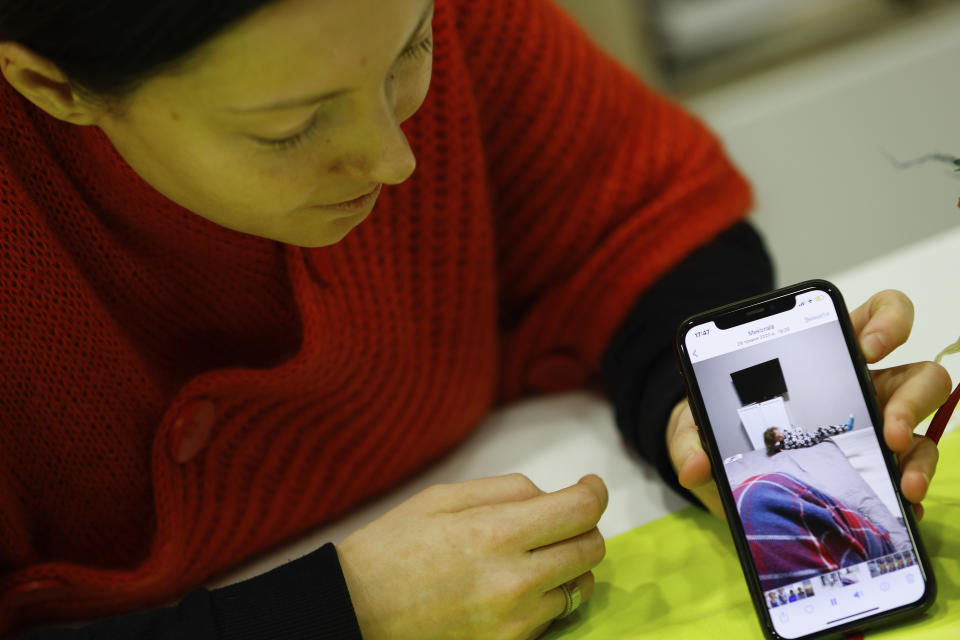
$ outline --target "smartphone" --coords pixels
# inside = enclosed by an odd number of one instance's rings
[[[812,280],[692,316],[677,328],[676,351],[687,386],[689,402],[706,450],[760,623],[767,638],[808,639],[838,636],[920,612],[932,604],[936,591],[935,579],[908,502],[901,496],[899,466],[882,438],[882,419],[872,382],[839,291],[828,281]]]

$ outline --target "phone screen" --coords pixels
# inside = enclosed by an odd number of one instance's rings
[[[796,303],[782,305],[783,311],[730,326],[718,320],[691,326],[682,337],[722,465],[722,475],[730,487],[773,629],[783,638],[798,638],[918,602],[926,592],[926,578],[918,560],[918,552],[890,473],[830,294],[814,289],[790,295]]]

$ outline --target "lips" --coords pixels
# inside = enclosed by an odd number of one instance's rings
[[[383,185],[378,185],[371,190],[355,198],[323,206],[335,206],[333,207],[355,205],[359,204],[378,193]]]

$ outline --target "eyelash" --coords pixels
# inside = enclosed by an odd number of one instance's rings
[[[319,115],[316,113],[306,128],[301,132],[293,136],[284,139],[276,140],[258,139],[258,141],[273,149],[280,150],[285,150],[297,147],[304,142],[314,133],[318,130]],[[421,41],[412,45],[403,51],[399,56],[399,60],[404,60],[433,52],[433,35],[429,35]]]
[[[410,46],[400,55],[400,59],[404,59],[414,57],[432,52],[434,43],[432,35],[428,35],[421,41]]]

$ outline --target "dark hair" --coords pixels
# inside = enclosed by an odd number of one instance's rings
[[[148,79],[179,66],[204,43],[233,23],[247,16],[273,0],[160,0],[153,2],[141,2],[137,0],[0,0],[0,41],[16,42],[47,58],[65,74],[77,90],[107,99],[119,99],[133,92]]]
[[[770,427],[764,431],[763,438],[764,436],[764,442],[766,446],[768,456],[771,456],[777,453],[781,450],[782,444],[781,440],[777,439],[775,435],[776,427]]]

